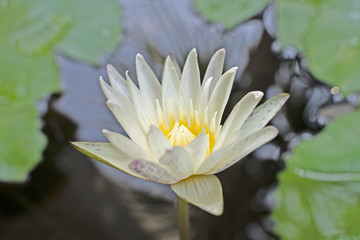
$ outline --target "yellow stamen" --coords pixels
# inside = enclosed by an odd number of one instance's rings
[[[198,111],[191,109],[189,120],[186,115],[184,109],[179,105],[179,117],[174,116],[174,114],[169,114],[170,123],[170,127],[168,128],[165,123],[165,118],[159,116],[159,127],[167,137],[173,146],[182,146],[184,147],[188,144],[194,139],[204,130],[208,138],[208,144],[209,142],[208,151],[208,156],[212,152],[219,134],[221,126],[216,126],[216,119],[217,113],[212,117],[209,125],[208,122],[207,115],[203,116],[201,120],[200,119]],[[205,111],[206,115],[208,110],[206,107]],[[158,108],[159,108],[158,112],[161,113],[159,105]]]
[[[168,134],[167,136],[170,142],[173,146],[182,146],[184,147],[191,141],[196,137],[188,128],[183,125],[180,125],[180,127],[178,122],[176,122],[173,128]]]

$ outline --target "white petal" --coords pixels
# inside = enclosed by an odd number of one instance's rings
[[[160,129],[154,126],[150,126],[149,133],[148,131],[147,137],[147,141],[151,151],[154,159],[159,159],[165,152],[167,150],[172,148],[172,146],[168,139]]]
[[[174,69],[177,75],[178,79],[181,79],[181,70],[176,60],[172,54],[169,54],[169,57],[174,67]]]
[[[156,125],[157,116],[156,107],[152,107],[150,102],[145,100],[143,95],[130,78],[127,71],[126,71],[126,75],[128,87],[130,94],[136,113],[137,113],[138,121],[145,132],[147,131],[150,125]],[[154,105],[156,105],[156,101],[155,100]]]
[[[231,146],[230,145],[221,148],[217,150],[212,152],[205,160],[204,159],[198,168],[197,167],[195,174],[203,174],[209,172],[224,156]]]
[[[210,86],[212,82],[213,78],[211,76],[202,86],[200,99],[199,101],[199,105],[198,110],[199,116],[205,116],[206,116],[206,114],[205,112],[208,105],[209,97],[210,96],[209,93]],[[204,120],[203,117],[201,119],[201,123],[204,124]]]
[[[162,96],[164,96],[164,93],[167,99],[171,98],[178,97],[181,92],[180,85],[180,80],[172,61],[171,60],[170,56],[168,56],[165,61],[163,73],[162,82]]]
[[[110,100],[119,105],[121,105],[121,95],[118,91],[107,84],[101,76],[99,79],[101,88],[107,99]]]
[[[211,59],[207,68],[205,74],[203,81],[203,86],[209,79],[211,76],[213,79],[211,84],[209,87],[208,94],[210,97],[212,93],[215,86],[220,78],[222,74],[224,61],[225,57],[225,53],[226,53],[225,49],[220,49],[215,53]]]
[[[90,157],[100,161],[110,166],[133,176],[145,179],[143,176],[133,172],[128,166],[132,159],[128,156],[122,152],[110,143],[90,142],[72,142],[71,144],[77,149],[81,152]]]
[[[108,64],[107,67],[107,71],[108,75],[111,85],[123,95],[127,98],[130,99],[130,96],[128,90],[126,81],[117,71],[112,65]]]
[[[213,175],[195,175],[188,178],[177,183],[171,185],[173,190],[179,197],[192,204],[212,214],[217,215],[221,215],[223,212],[223,196],[221,184],[217,177]]]
[[[127,137],[121,134],[103,129],[103,133],[110,142],[117,148],[125,154],[133,159],[140,159],[151,160],[151,158],[147,152],[140,146],[131,140]]]
[[[240,140],[232,145],[226,152],[226,153],[218,163],[214,166],[212,170],[205,174],[214,174],[222,171],[228,168],[256,149],[274,138],[278,134],[278,130],[272,126],[268,126],[264,128],[252,133],[247,137]]]
[[[239,130],[245,121],[247,119],[263,96],[263,93],[259,91],[255,91],[247,94],[237,103],[229,115],[222,128],[220,135],[215,144],[213,151],[215,151],[226,144],[231,135]]]
[[[109,108],[112,112],[125,131],[132,140],[142,147],[147,146],[147,142],[143,131],[139,125],[137,119],[133,119],[128,112],[127,112],[121,107],[109,100],[107,104]]]
[[[198,107],[198,104],[201,91],[200,84],[200,75],[197,57],[196,51],[194,48],[189,54],[184,65],[183,72],[181,78],[181,88],[184,95],[184,102],[185,100],[187,110],[189,111],[190,104],[190,100],[192,100],[195,111]]]
[[[189,154],[183,147],[179,146],[176,146],[172,148],[167,150],[166,150],[165,154],[159,159],[159,163],[164,166],[173,173],[174,176],[176,176],[176,179],[181,180],[187,178],[194,173],[194,169],[193,165],[192,160]]]
[[[154,106],[155,108],[155,103],[156,99],[160,99],[158,100],[161,101],[161,86],[157,78],[151,69],[146,62],[142,55],[138,54],[137,53],[136,60],[136,69],[139,86],[142,93],[144,95],[145,101],[149,101],[150,105]]]
[[[265,126],[273,117],[280,109],[287,100],[289,98],[289,94],[285,93],[282,93],[275,96],[268,100],[264,103],[256,108],[253,112],[248,118],[243,125],[240,130],[243,136],[247,136],[252,133]]]
[[[220,123],[223,112],[229,98],[232,86],[235,76],[237,68],[238,67],[233,67],[223,74],[216,85],[212,94],[210,97],[208,107],[209,107],[208,112],[208,122],[210,122],[216,111],[217,113],[216,125],[217,125],[221,124]]]
[[[110,86],[100,77],[100,84],[103,91],[108,100],[110,100],[116,104],[120,106],[134,118],[136,117],[135,109],[133,105],[129,96],[125,96],[118,90],[117,89]]]
[[[195,171],[205,159],[207,155],[207,150],[209,139],[204,130],[198,136],[187,145],[186,146],[185,148],[189,153],[193,161],[194,167]]]
[[[152,162],[140,159],[135,159],[128,165],[130,170],[135,173],[142,176],[147,179],[150,180],[160,183],[165,184],[171,184],[175,183],[179,181],[169,170],[162,166],[157,163]]]
[[[162,100],[163,110],[166,115],[165,116],[167,127],[170,128],[170,120],[171,116],[175,117],[177,120],[179,117],[178,109],[180,104],[182,94],[180,87],[180,81],[176,72],[175,68],[169,56],[168,58],[167,56],[164,66],[162,81]]]

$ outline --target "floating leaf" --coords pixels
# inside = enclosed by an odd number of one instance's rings
[[[360,231],[357,224],[360,220],[360,208],[359,204],[360,198],[360,182],[325,182],[306,179],[298,176],[289,170],[281,174],[279,179],[280,185],[276,192],[277,206],[272,216],[275,221],[275,231],[283,239],[295,240],[310,239],[345,239],[340,237],[350,236],[355,234],[359,235]],[[354,210],[357,214],[352,214]]]
[[[195,0],[195,6],[198,11],[202,14],[206,16],[209,21],[218,21],[223,23],[228,28],[234,27],[236,25],[252,17],[263,10],[269,1],[267,0],[228,0],[224,1],[208,0]]]
[[[360,221],[360,150],[358,146],[360,139],[360,129],[357,125],[360,121],[360,111],[351,114],[342,116],[337,119],[311,140],[301,142],[294,150],[294,154],[287,159],[288,168],[279,176],[279,187],[276,191],[277,206],[273,213],[276,225],[275,230],[283,239],[351,239],[360,235],[360,229],[357,225]]]
[[[1,68],[0,79],[0,181],[20,182],[26,179],[30,170],[41,160],[42,151],[47,143],[40,130],[40,126],[35,105],[39,100],[52,93],[60,90],[59,74],[52,51],[56,46],[71,57],[92,63],[98,62],[101,54],[114,48],[119,41],[121,28],[119,26],[120,10],[115,0],[99,1],[80,0],[76,1],[68,0],[61,1],[51,0],[47,1],[39,0],[14,0],[10,1],[0,1],[0,64]],[[108,34],[104,34],[105,29]]]
[[[101,56],[105,53],[109,52],[115,48],[120,42],[122,29],[120,24],[121,18],[121,13],[118,3],[114,0],[104,0],[100,1],[96,0],[81,0],[76,1],[72,0],[67,0],[67,7],[61,0],[64,12],[67,12],[70,16],[73,23],[70,27],[66,35],[61,40],[57,46],[60,50],[69,56],[77,60],[88,62],[92,64],[96,64]]]
[[[292,168],[300,168],[316,172],[335,173],[356,173],[360,174],[360,150],[359,146],[360,140],[360,129],[359,125],[360,121],[360,111],[354,112],[356,113],[341,116],[328,126],[319,134],[309,141],[304,141],[294,149],[293,155],[287,160],[288,166]]]
[[[39,160],[42,156],[42,151],[46,144],[46,139],[40,130],[40,122],[38,118],[38,114],[34,106],[20,103],[18,104],[0,105],[0,113],[1,117],[0,122],[1,127],[0,130],[0,137],[1,141],[0,148],[0,181],[7,181],[16,182],[25,181],[27,177],[27,174]]]
[[[313,74],[320,80],[332,86],[339,86],[341,90],[345,95],[360,89],[360,70],[358,66],[360,65],[360,27],[360,0],[328,0],[324,1],[314,0],[294,1],[296,0],[278,0],[276,3],[276,8],[278,28],[278,37],[283,46],[291,45],[304,52],[307,57],[309,63],[309,67]]]

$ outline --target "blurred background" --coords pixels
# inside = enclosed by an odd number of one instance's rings
[[[102,0],[0,0],[0,143],[0,239],[12,240],[25,239],[178,239],[175,203],[176,197],[168,186],[131,177],[83,155],[70,146],[69,141],[106,141],[100,130],[104,128],[124,133],[107,107],[98,80],[99,76],[106,76],[106,65],[110,63],[123,75],[127,69],[131,77],[135,80],[135,55],[141,52],[160,80],[164,59],[169,53],[173,54],[181,67],[192,47],[197,49],[202,75],[213,53],[220,48],[226,48],[225,71],[235,65],[239,67],[231,96],[224,115],[226,117],[235,104],[249,91],[258,90],[265,92],[263,101],[281,92],[292,94],[286,105],[271,122],[280,130],[276,139],[260,148],[229,169],[218,174],[223,187],[225,206],[223,216],[215,217],[191,205],[190,210],[192,239],[246,240],[301,239],[360,239],[360,148],[360,114],[358,110],[360,81],[360,0],[274,0],[227,0],[222,1],[208,0]]]

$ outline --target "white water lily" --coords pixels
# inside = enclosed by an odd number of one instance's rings
[[[111,87],[100,77],[101,86],[108,100],[107,104],[129,137],[106,130],[102,131],[111,143],[89,142],[73,142],[76,148],[87,155],[133,176],[165,184],[170,184],[174,192],[182,199],[214,215],[220,215],[223,211],[223,200],[221,184],[215,174],[228,168],[257,148],[274,138],[279,131],[273,126],[265,126],[287,100],[289,94],[279,94],[256,108],[264,93],[258,91],[250,92],[238,102],[222,126],[221,121],[225,106],[229,97],[237,68],[233,67],[222,75],[225,53],[225,49],[221,49],[215,53],[210,62],[202,82],[201,81],[195,48],[188,56],[182,72],[172,56],[166,57],[162,78],[162,85],[158,80],[142,56],[138,54],[136,58],[136,69],[139,89],[127,74],[125,79],[109,64],[107,69]]]

